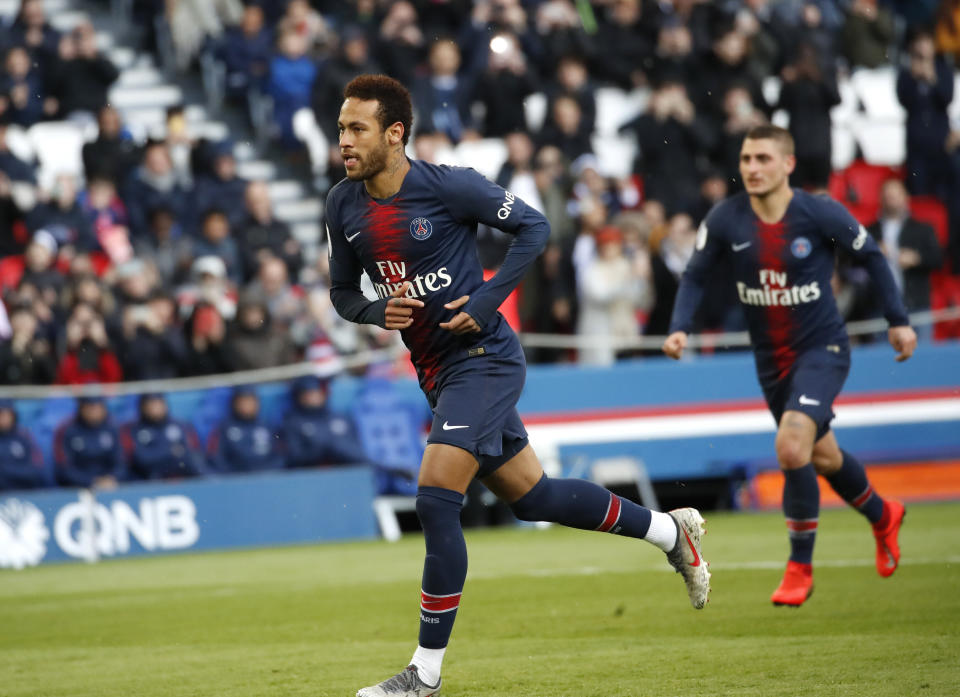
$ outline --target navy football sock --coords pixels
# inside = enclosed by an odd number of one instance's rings
[[[867,477],[863,465],[853,456],[845,451],[841,450],[843,457],[841,468],[826,478],[830,485],[845,501],[858,510],[872,523],[876,523],[881,520],[884,507],[882,498],[876,494]]]
[[[464,499],[463,495],[455,491],[437,487],[419,486],[416,500],[416,510],[424,533],[426,552],[422,581],[419,646],[429,649],[439,649],[447,646],[453,626],[467,572],[467,552],[460,519],[460,514]]]
[[[819,486],[816,473],[811,463],[799,468],[784,470],[783,508],[791,546],[790,561],[811,564],[819,515]]]
[[[609,532],[635,538],[645,538],[651,522],[651,510],[615,495],[597,484],[582,479],[550,479],[545,474],[532,489],[510,506],[519,520],[552,522],[579,529]]]

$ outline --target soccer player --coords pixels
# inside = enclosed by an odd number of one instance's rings
[[[818,473],[824,476],[837,493],[871,522],[876,542],[876,569],[883,578],[893,574],[899,561],[898,533],[906,510],[900,502],[883,500],[870,485],[861,462],[840,448],[830,428],[832,405],[848,373],[850,362],[849,341],[831,290],[835,246],[842,247],[864,263],[879,291],[889,328],[888,337],[900,362],[912,356],[917,340],[884,257],[867,231],[835,200],[790,188],[787,180],[795,165],[794,142],[788,131],[774,126],[759,126],[748,131],[741,148],[739,168],[746,190],[715,205],[699,228],[695,251],[682,278],[663,352],[676,360],[682,356],[695,312],[701,300],[706,276],[723,254],[729,258],[739,298],[747,317],[760,385],[778,426],[775,444],[777,458],[784,475],[783,504],[791,550],[783,580],[770,599],[775,605],[800,606],[813,592],[812,556],[819,512]]]
[[[386,76],[360,75],[346,86],[338,123],[339,145],[348,176],[329,191],[325,212],[330,255],[331,299],[338,312],[347,320],[400,330],[434,415],[419,474],[416,508],[424,533],[426,553],[421,586],[419,644],[407,668],[375,686],[360,689],[357,697],[427,697],[439,693],[441,664],[459,606],[467,568],[467,553],[459,517],[466,489],[475,476],[509,505],[520,520],[550,522],[647,540],[667,553],[668,560],[684,578],[692,605],[700,609],[707,600],[710,576],[699,546],[703,520],[695,509],[687,508],[664,514],[633,504],[586,480],[547,478],[529,443],[515,406],[525,378],[525,360],[517,338],[497,310],[545,244],[550,230],[546,219],[521,200],[470,169],[436,166],[408,159],[404,152],[412,122],[410,95],[402,84]],[[476,229],[481,221],[516,236],[503,263],[493,278],[484,283],[476,252]],[[360,275],[366,270],[380,299],[370,301],[360,292]]]

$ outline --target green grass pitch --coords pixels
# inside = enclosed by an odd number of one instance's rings
[[[865,520],[849,510],[823,511],[817,545],[814,596],[802,609],[772,608],[768,597],[779,580],[787,545],[782,518],[776,514],[709,514],[704,549],[714,572],[712,600],[702,612],[690,608],[680,577],[670,572],[662,554],[645,543],[611,536],[561,529],[503,529],[468,532],[471,570],[444,670],[446,696],[563,697],[670,696],[855,696],[928,697],[960,695],[960,503],[910,506],[902,535],[903,563],[892,579],[879,579],[873,567],[873,541]],[[422,539],[411,535],[398,543],[372,542],[51,566],[0,574],[0,697],[245,697],[352,696],[358,687],[376,682],[404,667],[415,646]]]

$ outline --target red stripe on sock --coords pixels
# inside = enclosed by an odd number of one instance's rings
[[[461,593],[446,595],[431,595],[421,590],[421,609],[428,612],[437,613],[449,612],[458,608],[461,596]]]
[[[621,503],[619,498],[615,495],[611,494],[611,496],[606,515],[602,523],[596,530],[602,532],[609,532],[615,526],[619,519],[621,510]]]
[[[816,531],[818,524],[818,520],[800,520],[786,519],[786,524],[789,531],[796,532],[801,532]]]
[[[852,501],[852,505],[857,508],[859,508],[867,502],[874,492],[872,486],[868,485],[867,489],[863,493],[858,496]]]

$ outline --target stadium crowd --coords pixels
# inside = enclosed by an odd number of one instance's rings
[[[884,183],[879,218],[874,226],[913,310],[929,308],[931,273],[960,267],[960,126],[951,127],[946,110],[953,98],[954,59],[960,56],[960,3],[956,0],[638,0],[447,1],[133,0],[134,18],[148,30],[142,50],[157,48],[157,16],[169,25],[178,66],[193,71],[201,54],[224,64],[228,97],[243,103],[253,88],[271,97],[279,147],[299,150],[291,119],[298,109],[310,107],[330,143],[330,183],[342,174],[335,121],[345,83],[358,73],[384,71],[410,85],[416,111],[413,146],[419,158],[431,159],[440,147],[479,138],[503,138],[509,155],[496,179],[545,213],[553,226],[549,246],[521,285],[519,324],[531,332],[627,337],[664,334],[680,275],[693,251],[699,221],[713,204],[736,190],[738,150],[744,131],[785,109],[798,147],[794,185],[825,190],[831,178],[831,108],[838,103],[837,72],[898,64],[898,96],[907,113],[904,184]],[[0,384],[85,384],[220,373],[318,359],[391,342],[380,330],[349,326],[337,317],[327,298],[326,254],[302,249],[287,224],[275,217],[267,183],[238,176],[233,143],[189,138],[182,106],[168,110],[165,137],[135,142],[106,95],[119,72],[97,47],[95,28],[86,21],[64,34],[51,27],[40,0],[26,0],[0,33],[4,58],[0,104]],[[6,145],[8,129],[77,116],[97,121],[97,136],[83,146],[84,176],[37,182],[35,163],[21,161]],[[650,90],[646,109],[621,129],[637,139],[639,155],[628,178],[606,178],[592,146],[599,86]],[[860,269],[840,265],[837,295],[848,318],[876,314]],[[937,197],[950,212],[952,243],[943,250],[930,227],[910,218],[909,195]],[[700,315],[702,329],[739,329],[743,321],[718,289]],[[495,269],[510,240],[493,230],[480,230],[484,265]],[[529,132],[523,101],[536,91],[548,98],[543,128]],[[579,361],[605,364],[616,358],[612,345],[579,351]],[[767,102],[761,81],[774,74],[783,82],[777,103]],[[536,350],[532,361],[571,360],[573,351]]]

